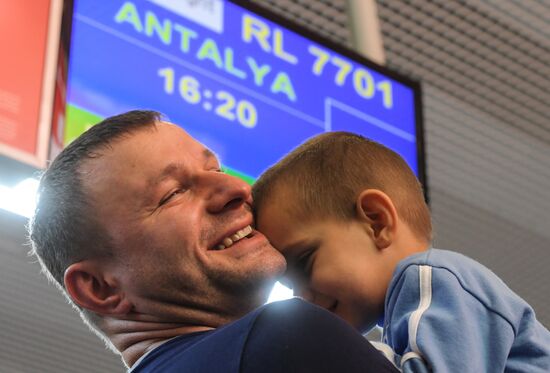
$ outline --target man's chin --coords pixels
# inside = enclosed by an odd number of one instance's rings
[[[269,278],[261,277],[263,278],[249,278],[247,282],[242,282],[237,286],[231,290],[236,308],[239,309],[239,313],[245,314],[266,303],[273,287],[278,277],[279,276],[274,275]]]

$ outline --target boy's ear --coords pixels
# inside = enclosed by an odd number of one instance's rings
[[[365,224],[367,232],[378,248],[383,249],[391,245],[394,239],[397,220],[397,211],[392,201],[386,193],[376,189],[366,189],[361,192],[357,198],[356,203],[357,218]]]
[[[124,292],[119,288],[117,279],[108,275],[98,261],[91,259],[71,264],[66,270],[64,276],[65,289],[75,303],[81,307],[101,315],[121,315],[129,313],[132,308],[132,304],[124,297]]]

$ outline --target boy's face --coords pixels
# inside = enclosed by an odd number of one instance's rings
[[[256,225],[258,230],[266,235],[274,247],[283,253],[287,261],[287,270],[284,281],[294,290],[294,294],[302,297],[338,315],[363,332],[374,326],[382,314],[386,290],[391,279],[394,267],[386,252],[377,248],[367,232],[367,228],[363,222],[354,219],[349,221],[320,219],[297,219],[292,212],[292,198],[279,192],[269,200],[277,202],[263,205],[257,213]]]

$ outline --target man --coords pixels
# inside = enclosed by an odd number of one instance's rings
[[[296,300],[281,302],[255,309],[264,302],[268,287],[285,269],[285,260],[253,226],[250,188],[245,182],[223,173],[215,155],[179,127],[161,120],[159,113],[148,111],[133,111],[103,120],[68,146],[54,161],[41,179],[38,206],[29,227],[33,249],[43,267],[81,312],[83,319],[121,355],[126,365],[136,372],[158,371],[283,372],[331,371],[366,372],[394,371],[393,367],[359,335],[341,321],[323,310]]]

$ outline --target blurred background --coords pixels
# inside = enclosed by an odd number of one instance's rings
[[[434,246],[461,252],[483,263],[498,275],[516,292],[534,307],[539,319],[546,327],[550,327],[550,109],[550,2],[542,0],[476,0],[458,1],[436,0],[257,0],[251,1],[338,44],[354,49],[386,67],[421,83],[427,186],[435,231]],[[44,279],[35,260],[27,255],[25,225],[32,206],[32,198],[18,196],[35,186],[32,181],[22,182],[39,171],[40,167],[3,155],[0,159],[0,266],[0,372],[125,372],[119,357],[106,350],[101,341],[89,332],[59,292]],[[32,6],[20,14],[6,13],[8,0],[0,0],[0,24],[8,18],[31,16]],[[16,105],[0,89],[0,108]],[[37,82],[36,89],[55,82]],[[4,120],[0,132],[9,130]],[[2,45],[2,54],[11,52]],[[365,40],[366,33],[374,38]]]

